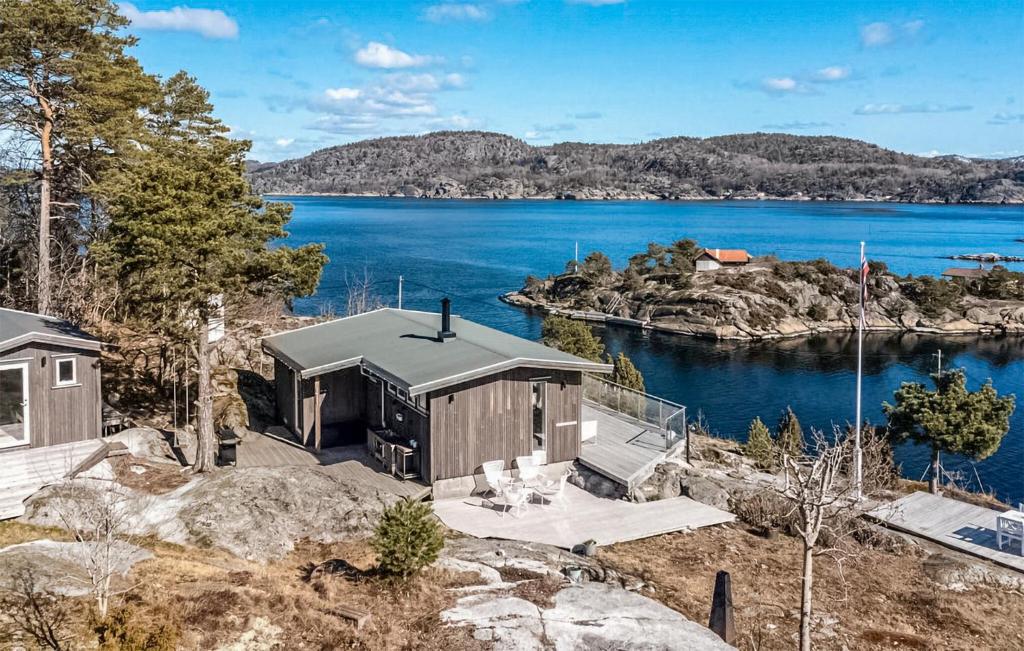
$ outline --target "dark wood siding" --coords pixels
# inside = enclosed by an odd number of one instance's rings
[[[98,351],[45,344],[31,344],[0,354],[0,363],[27,362],[29,371],[29,423],[31,448],[80,441],[100,437],[102,430],[102,396],[100,358]],[[55,380],[55,358],[73,356],[76,364],[76,385],[57,387]]]
[[[428,468],[428,481],[478,474],[484,461],[503,459],[508,469],[517,457],[532,454],[532,435],[531,379],[545,378],[547,382],[547,408],[548,460],[554,462],[576,459],[579,448],[580,373],[524,368],[518,368],[430,393],[431,464]]]
[[[292,432],[299,433],[299,422],[295,392],[295,374],[289,367],[280,361],[275,359],[274,363],[276,396],[278,415],[281,420]]]

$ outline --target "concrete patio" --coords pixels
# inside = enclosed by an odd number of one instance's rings
[[[592,538],[601,546],[673,532],[689,530],[734,521],[735,515],[683,497],[640,504],[597,497],[573,485],[566,485],[562,501],[543,505],[536,503],[527,506],[518,518],[505,512],[502,501],[473,496],[466,498],[443,500],[434,503],[434,512],[448,528],[479,538],[495,538],[549,544],[568,550]]]

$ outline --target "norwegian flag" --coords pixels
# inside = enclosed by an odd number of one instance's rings
[[[860,273],[861,295],[861,306],[866,305],[868,297],[868,287],[867,283],[869,272],[869,266],[867,260],[862,256],[861,260]]]

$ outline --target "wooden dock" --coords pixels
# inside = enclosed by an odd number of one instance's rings
[[[319,454],[291,440],[283,431],[279,434],[250,432],[237,447],[237,467],[321,466],[325,471],[347,482],[365,484],[409,499],[420,500],[430,495],[430,486],[415,480],[402,480],[382,471],[379,466],[368,454],[364,446],[355,445],[324,449]]]
[[[631,490],[648,478],[652,474],[659,463],[678,452],[686,437],[681,436],[666,447],[666,432],[653,426],[589,401],[585,401],[582,407],[582,421],[596,420],[598,424],[596,438],[582,444],[578,460],[588,467]]]
[[[1001,566],[1024,572],[1024,558],[1020,541],[1006,541],[1002,550],[998,548],[996,538],[996,520],[998,511],[923,492],[917,492],[875,509],[868,516],[887,526],[993,562]]]

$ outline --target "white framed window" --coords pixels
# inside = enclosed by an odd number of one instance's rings
[[[77,366],[75,357],[62,357],[54,359],[55,386],[69,386],[77,384]]]

